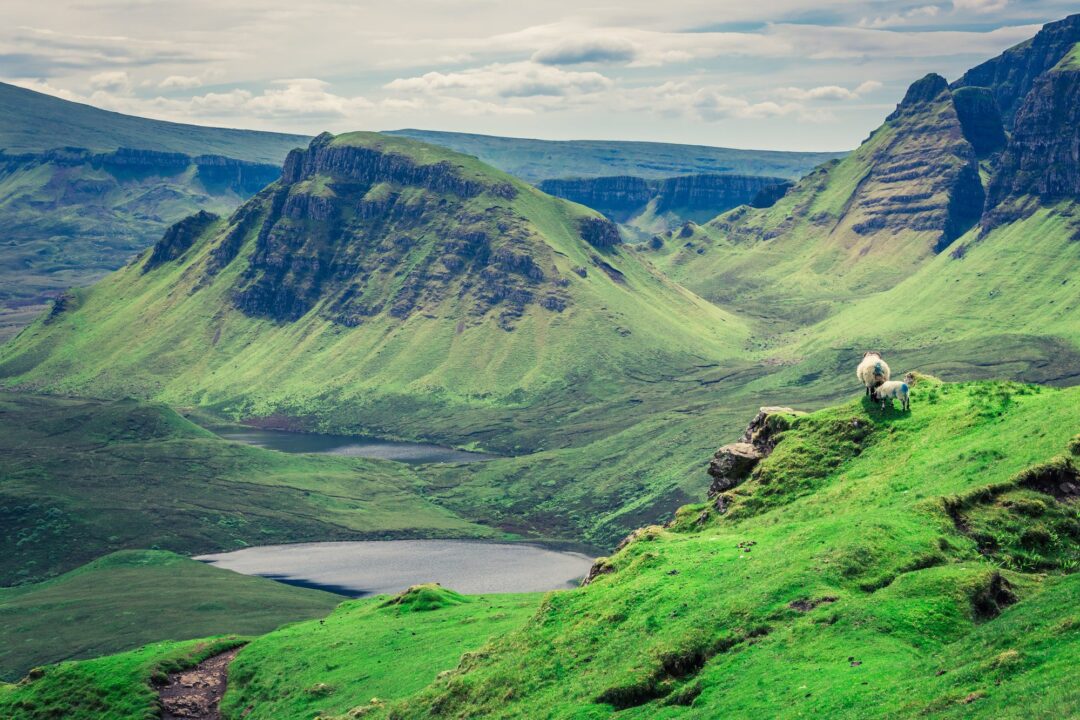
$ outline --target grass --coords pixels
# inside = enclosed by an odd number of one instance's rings
[[[313,540],[412,537],[482,537],[500,534],[468,522],[422,497],[422,484],[406,465],[337,456],[288,455],[223,440],[164,407],[130,400],[109,401],[2,394],[0,406],[0,584],[9,585],[40,581],[120,549],[158,548],[186,554],[231,549],[252,545]]]
[[[915,386],[912,412],[880,411],[856,401],[799,418],[749,481],[735,489],[727,515],[701,504],[683,508],[670,528],[651,527],[606,562],[613,570],[583,590],[549,595],[535,617],[418,694],[391,705],[377,717],[605,717],[618,708],[620,717],[987,717],[1066,717],[1080,711],[1073,668],[1080,641],[1074,607],[1080,588],[1075,574],[1080,525],[1073,506],[1023,488],[1024,471],[1062,453],[1080,424],[1079,393],[1008,383],[941,384],[926,378]],[[1061,548],[1044,545],[1038,570],[1024,564],[1033,549],[1012,544],[1020,525],[1051,527],[1063,537]],[[946,509],[957,495],[981,498],[957,520]],[[839,441],[836,430],[858,424],[858,435]],[[1009,516],[1009,523],[985,523],[984,513]],[[991,534],[998,550],[984,556],[985,534]],[[1033,509],[1036,501],[1047,509],[1040,517]]]
[[[381,597],[345,603],[323,621],[297,623],[254,640],[238,656],[230,668],[230,684],[221,708],[226,717],[244,717],[254,720],[354,714],[412,694],[432,682],[441,671],[453,669],[465,653],[481,653],[484,644],[522,624],[535,612],[542,595],[462,596],[437,586],[418,586],[393,599]]]
[[[18,684],[0,685],[0,715],[9,720],[40,720],[44,718],[63,718],[67,720],[154,720],[160,716],[157,694],[151,684],[151,680],[163,680],[168,673],[192,667],[207,658],[243,644],[244,639],[233,636],[193,641],[156,643],[130,652],[91,660],[67,662],[45,668]]]
[[[257,635],[268,632],[283,624],[323,616],[344,599],[340,596],[321,591],[302,589],[260,578],[226,571],[164,551],[117,551],[51,580],[36,584],[0,589],[0,679],[15,680],[36,666],[72,659],[89,658],[128,650],[153,642],[168,640],[176,641],[222,634]]]

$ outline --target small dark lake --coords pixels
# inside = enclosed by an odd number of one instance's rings
[[[594,559],[580,553],[554,550],[533,544],[456,540],[403,540],[393,541],[322,542],[253,547],[231,552],[200,556],[195,559],[244,574],[260,576],[299,586],[326,590],[353,597],[371,594],[391,594],[400,592],[415,584],[438,582],[444,587],[467,594],[538,592],[575,587],[591,566]]]
[[[296,432],[252,428],[248,429],[221,431],[216,434],[226,439],[288,453],[313,453],[355,456],[417,464],[452,462],[472,462],[492,459],[498,456],[482,453],[465,451],[433,444],[391,441],[369,437]]]

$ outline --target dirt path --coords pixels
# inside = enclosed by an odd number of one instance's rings
[[[159,697],[162,707],[161,720],[220,720],[219,703],[226,689],[227,671],[229,665],[241,648],[235,648],[211,657],[194,667],[183,671],[169,674],[167,683],[159,689]]]

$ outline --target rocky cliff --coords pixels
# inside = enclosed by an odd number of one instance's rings
[[[281,180],[238,211],[229,221],[230,227],[205,270],[209,279],[236,258],[241,246],[254,234],[254,248],[231,296],[236,307],[248,315],[292,322],[316,308],[321,316],[337,324],[352,327],[385,312],[400,320],[452,297],[467,302],[477,318],[496,308],[503,328],[510,329],[527,306],[536,304],[552,312],[562,312],[570,302],[565,279],[556,271],[550,249],[538,240],[535,226],[511,207],[519,191],[511,181],[469,173],[445,159],[427,163],[377,144],[338,143],[326,133],[304,150],[292,151],[285,162]],[[580,236],[598,248],[618,243],[618,231],[609,221],[594,219],[580,223]]]
[[[1004,127],[1008,130],[1012,129],[1018,112],[1026,97],[1041,76],[1055,66],[1080,40],[1080,13],[1044,26],[1042,30],[1031,39],[1011,48],[998,56],[969,70],[951,86],[955,89],[971,86],[990,88],[1001,111]]]
[[[762,176],[701,174],[659,179],[648,179],[630,176],[544,180],[537,186],[544,192],[591,207],[617,222],[626,222],[650,209],[657,214],[672,213],[681,220],[704,220],[737,206],[750,203],[762,192],[775,194],[779,188],[786,188],[791,183],[781,178]]]
[[[883,230],[897,231],[906,230],[935,232],[934,250],[939,251],[974,224],[981,214],[984,198],[975,149],[966,137],[947,83],[940,75],[930,74],[911,85],[904,99],[885,122],[889,138],[874,154],[869,171],[858,185],[849,203],[847,215],[854,220],[852,229],[863,236]]]

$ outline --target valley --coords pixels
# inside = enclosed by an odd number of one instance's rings
[[[539,140],[420,130],[293,135],[181,125],[118,115],[0,84],[0,214],[8,218],[0,261],[12,331],[0,352],[0,716],[17,720],[175,717],[183,703],[205,704],[193,718],[271,719],[819,717],[1048,718],[1080,716],[1076,667],[1080,652],[1080,279],[1080,15],[1071,15],[957,77],[916,77],[892,111],[851,153],[788,153],[657,143]],[[853,372],[869,349],[887,359],[902,407]]]

